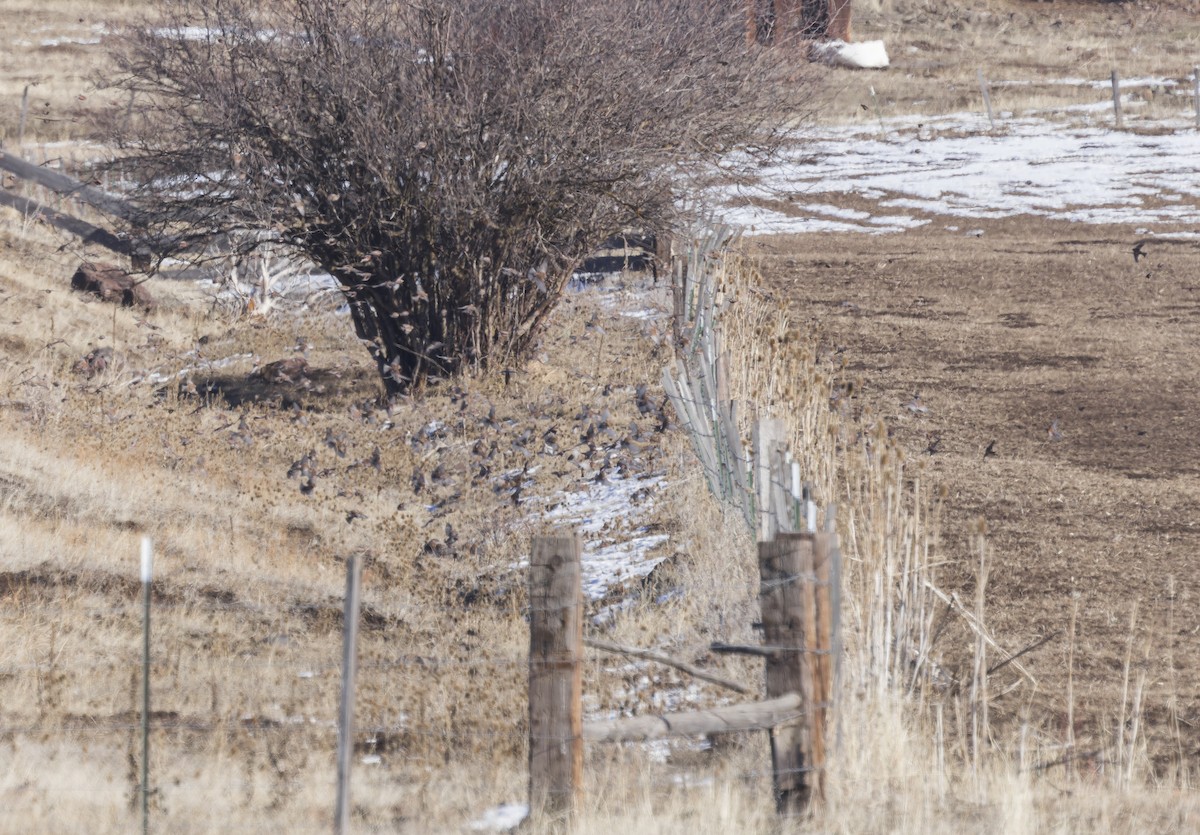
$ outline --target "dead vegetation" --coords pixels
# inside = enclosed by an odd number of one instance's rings
[[[532,0],[453,0],[434,7],[395,2],[351,3],[329,0],[287,0],[269,5],[187,0],[158,6],[147,23],[113,38],[114,88],[130,97],[129,108],[111,111],[107,133],[118,150],[110,167],[129,177],[139,225],[171,255],[194,258],[216,234],[235,233],[250,249],[268,242],[293,251],[325,270],[341,287],[356,334],[371,353],[388,394],[409,392],[469,369],[501,369],[528,360],[575,267],[611,235],[632,228],[667,234],[696,178],[720,170],[735,174],[768,157],[810,100],[810,73],[779,50],[758,50],[745,43],[743,15],[723,0],[686,0],[667,7],[626,0],[561,4]]]

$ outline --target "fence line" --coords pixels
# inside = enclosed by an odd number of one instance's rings
[[[357,663],[352,637],[360,619],[349,578],[340,616],[344,635],[342,708],[336,721],[321,717],[272,718],[264,715],[210,722],[152,713],[143,699],[140,724],[131,718],[106,723],[67,717],[7,729],[9,733],[65,734],[89,740],[142,733],[141,756],[129,755],[141,771],[140,795],[144,805],[156,792],[149,775],[149,736],[156,735],[164,749],[172,748],[171,735],[335,738],[338,770],[335,818],[342,832],[347,824],[350,765],[357,740],[398,735],[444,741],[449,757],[456,739],[489,740],[498,745],[528,744],[531,805],[542,814],[568,814],[582,785],[585,729],[582,719],[583,611],[596,602],[583,600],[580,567],[583,543],[575,536],[535,540],[529,562],[530,591],[523,611],[530,619],[530,654],[451,659],[410,656]],[[815,510],[786,451],[779,425],[764,421],[755,422],[753,450],[742,448],[736,405],[729,396],[728,357],[719,349],[721,303],[717,277],[722,249],[737,239],[731,228],[721,227],[702,238],[678,264],[674,324],[683,356],[666,378],[679,414],[689,414],[695,443],[712,488],[737,505],[760,540],[760,578],[746,589],[757,592],[763,602],[764,642],[757,650],[766,658],[766,701],[660,716],[631,717],[589,726],[586,736],[592,740],[660,737],[665,734],[771,729],[773,782],[781,813],[803,810],[816,786],[811,779],[823,766],[823,717],[832,700],[823,674],[832,646],[818,627],[827,619],[836,590],[832,579],[820,575],[813,560],[814,548],[828,549],[828,535],[815,533]],[[509,666],[527,663],[530,683],[528,727],[463,727],[451,716],[444,728],[421,722],[369,723],[355,732],[352,727],[353,668],[366,669]],[[286,650],[278,650],[282,658],[234,659],[227,667],[328,673],[338,665],[286,658]],[[221,602],[154,600],[146,581],[143,600],[168,610],[246,609]],[[171,661],[152,663],[145,656],[143,683],[171,668]],[[38,674],[71,667],[49,660],[23,667]],[[88,666],[117,669],[134,662],[131,657]],[[130,607],[101,609],[101,615],[129,616]],[[801,560],[774,564],[778,549]],[[358,554],[347,561],[348,578],[364,559]],[[331,614],[337,609],[327,595],[317,605]],[[293,593],[312,595],[313,589],[291,589]],[[791,624],[781,632],[774,624]]]
[[[530,805],[535,815],[559,821],[573,814],[582,785],[583,742],[641,741],[671,736],[768,730],[770,736],[774,793],[780,815],[803,813],[820,787],[825,759],[825,729],[833,691],[833,589],[828,566],[836,552],[832,533],[791,533],[758,543],[764,646],[724,648],[764,657],[766,700],[710,709],[581,723],[581,662],[584,643],[577,607],[569,605],[581,596],[581,550],[578,536],[539,537],[534,540],[529,599],[561,602],[561,611],[546,605],[547,614],[531,619],[529,707]],[[645,650],[633,650],[632,656],[646,658]],[[606,651],[620,651],[624,648],[606,645]]]

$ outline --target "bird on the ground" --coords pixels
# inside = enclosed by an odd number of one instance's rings
[[[929,410],[927,406],[923,404],[920,393],[915,393],[913,399],[903,405],[904,407],[915,414],[927,414]]]
[[[995,451],[996,440],[992,440],[987,446],[983,454],[983,458],[986,459],[989,457],[997,455]]]
[[[325,445],[334,451],[339,458],[344,458],[346,453],[346,435],[344,432],[334,433],[333,428],[328,428],[324,440]]]
[[[445,468],[442,463],[438,463],[431,472],[428,479],[435,484],[441,484],[446,483],[449,479]]]
[[[312,476],[315,459],[315,450],[311,450],[299,459],[293,462],[288,470],[287,477],[290,479],[298,476],[302,478],[308,478]]]
[[[1052,421],[1047,431],[1048,440],[1052,442],[1061,441],[1063,438],[1063,434],[1060,428],[1059,420],[1057,418]]]

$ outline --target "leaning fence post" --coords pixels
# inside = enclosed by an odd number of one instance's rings
[[[141,763],[141,810],[143,835],[149,833],[149,731],[150,709],[150,626],[152,571],[152,543],[150,537],[143,537],[141,541],[141,578],[143,594],[143,647],[142,670]]]
[[[343,618],[344,634],[341,695],[337,757],[337,793],[335,813],[334,830],[337,835],[343,835],[349,831],[351,809],[350,800],[350,776],[353,753],[353,722],[357,657],[356,649],[359,618],[361,579],[361,555],[353,554],[348,558]]]
[[[765,672],[766,696],[769,700],[792,692],[801,695],[804,715],[799,722],[774,728],[770,735],[775,794],[778,811],[782,814],[802,813],[811,801],[813,762],[812,725],[814,696],[812,659],[806,641],[806,590],[811,597],[813,568],[813,534],[779,534],[775,539],[759,543],[762,619],[765,646],[772,652],[766,657]]]
[[[572,813],[582,782],[583,753],[582,712],[583,603],[581,573],[581,542],[577,534],[537,537],[533,540],[530,579],[529,738],[529,783],[531,816],[541,813],[564,818]]]

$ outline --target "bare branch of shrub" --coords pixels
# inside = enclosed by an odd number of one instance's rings
[[[390,395],[469,368],[504,367],[526,356],[576,264],[606,236],[625,227],[667,229],[697,177],[732,177],[772,152],[811,96],[802,59],[788,51],[747,45],[741,5],[727,0],[440,0],[436,3],[389,0],[283,0],[268,3],[221,0],[170,0],[161,6],[162,19],[129,32],[117,57],[123,75],[113,83],[132,91],[134,107],[113,119],[124,170],[132,173],[147,232],[196,252],[215,234],[264,229],[334,275],[347,298],[358,335],[368,346]]]

